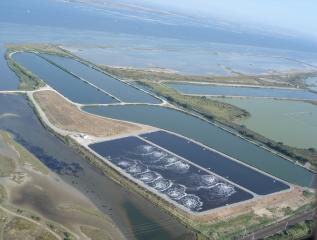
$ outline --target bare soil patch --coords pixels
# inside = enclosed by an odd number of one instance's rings
[[[97,137],[108,137],[116,135],[132,133],[142,130],[142,127],[135,124],[132,124],[116,120],[108,119],[92,115],[81,111],[74,105],[69,102],[53,91],[47,90],[34,93],[34,98],[37,102],[41,109],[43,110],[51,124],[61,129],[73,132],[78,132]]]

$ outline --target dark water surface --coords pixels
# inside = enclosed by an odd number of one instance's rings
[[[202,143],[212,148],[225,154],[248,164],[271,174],[286,181],[303,186],[312,186],[314,179],[314,174],[300,166],[297,165],[251,143],[242,139],[207,122],[182,112],[167,108],[152,106],[139,105],[137,106],[120,106],[98,107],[86,107],[85,110],[91,113],[103,116],[151,125],[177,133]]]
[[[260,195],[264,195],[288,189],[289,187],[285,184],[270,177],[232,160],[227,157],[220,154],[204,148],[204,147],[186,139],[163,131],[159,131],[141,135],[141,137],[172,152],[201,166],[208,169],[217,174],[226,178],[243,187],[244,187],[253,192]]]
[[[127,137],[124,138],[89,145],[89,147],[102,156],[106,158],[129,175],[147,185],[151,190],[168,198],[174,202],[193,212],[200,212],[250,199],[254,196],[251,194],[209,172],[199,168],[184,160],[142,140],[137,137]]]
[[[24,146],[36,156],[52,170],[61,176],[62,179],[72,185],[91,199],[101,211],[110,216],[128,239],[184,239],[188,232],[183,226],[178,223],[168,215],[160,210],[148,201],[138,195],[123,188],[102,174],[99,170],[92,166],[79,154],[68,147],[45,129],[42,126],[23,96],[0,94],[0,114],[7,113],[17,114],[17,117],[6,117],[0,119],[0,128],[12,132],[16,140]]]

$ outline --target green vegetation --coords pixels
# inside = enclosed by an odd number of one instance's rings
[[[196,226],[205,236],[209,236],[212,239],[223,240],[228,239],[235,239],[247,234],[255,230],[260,229],[264,226],[272,222],[272,219],[267,217],[261,217],[257,215],[252,212],[246,213],[239,216],[228,219],[223,221],[219,221],[214,224],[199,224]]]
[[[52,54],[69,57],[72,56],[68,52],[61,49],[57,46],[54,45],[36,44],[17,45],[13,44],[7,44],[6,46],[7,50],[5,55],[8,65],[15,74],[19,77],[20,81],[19,90],[34,90],[45,86],[45,83],[37,76],[19,64],[15,61],[13,59],[11,55],[15,52],[23,51],[28,52],[39,52],[43,53]]]
[[[45,86],[45,83],[41,80],[35,75],[31,72],[27,70],[27,69],[20,65],[12,59],[11,54],[12,53],[9,49],[6,53],[5,57],[7,61],[8,65],[15,74],[19,77],[20,81],[19,89],[22,90],[34,90],[39,88]]]
[[[246,111],[235,106],[208,98],[204,97],[183,95],[178,92],[177,91],[162,84],[146,81],[139,81],[139,84],[143,85],[158,95],[165,97],[170,102],[183,108],[200,114],[210,120],[214,120],[220,122],[228,127],[236,130],[241,135],[253,141],[255,141],[265,146],[293,159],[303,165],[309,162],[314,169],[317,162],[317,152],[313,149],[301,149],[285,145],[280,142],[276,142],[261,135],[249,129],[242,125],[238,125],[233,121],[248,117],[249,117],[249,113]]]
[[[310,220],[302,223],[300,223],[290,227],[281,233],[279,233],[267,238],[264,239],[269,240],[280,240],[299,239],[303,239],[301,238],[312,236],[314,229],[315,225],[314,221]]]
[[[249,116],[248,112],[234,106],[204,97],[192,96],[183,95],[175,90],[164,85],[152,82],[138,82],[147,87],[152,91],[157,94],[162,96],[168,100],[168,101],[191,111],[197,112],[202,115],[208,119],[214,120],[235,121],[233,120],[244,118]]]
[[[284,155],[303,165],[310,163],[306,166],[314,170],[317,163],[317,153],[315,149],[306,149],[293,147],[276,142],[261,135],[249,129],[242,125],[239,125],[232,121],[250,116],[248,112],[235,106],[227,105],[218,105],[218,101],[212,102],[208,101],[205,97],[186,96],[172,90],[159,82],[164,81],[174,81],[209,82],[211,81],[225,83],[233,82],[231,83],[238,83],[240,77],[232,77],[222,79],[215,77],[203,77],[183,76],[178,74],[143,70],[136,69],[118,68],[101,65],[100,67],[107,72],[120,78],[131,80],[135,80],[149,88],[155,93],[164,97],[171,102],[183,108],[199,113],[208,119],[218,121],[232,129],[236,130],[239,134],[248,139]],[[288,81],[298,86],[303,86],[302,80],[303,78],[311,75],[313,73],[294,73],[286,77],[284,76],[280,76],[284,81]],[[254,84],[266,85],[263,82],[251,83]],[[248,80],[242,84],[250,84]],[[243,79],[250,79],[243,76]],[[258,78],[250,78],[254,80]]]
[[[5,47],[7,48],[8,52],[17,52],[21,51],[30,52],[35,51],[33,52],[38,52],[50,54],[54,54],[56,55],[68,57],[72,55],[68,52],[58,47],[58,45],[48,44],[6,44]]]
[[[307,162],[311,164],[313,170],[314,170],[317,164],[317,153],[313,152],[308,149],[304,149],[293,147],[286,145],[285,145],[281,142],[276,142],[272,140],[266,140],[268,141],[264,142],[266,146],[277,151],[285,155],[290,157],[298,162],[303,165],[307,163]]]
[[[303,192],[303,196],[307,198],[309,198],[315,194],[307,190],[304,190]]]
[[[103,173],[126,188],[136,192],[150,200],[155,204],[168,212],[189,228],[197,232],[198,238],[201,239],[211,238],[216,239],[231,239],[235,237],[240,236],[247,232],[253,231],[262,227],[272,222],[272,219],[265,217],[260,217],[252,212],[228,219],[227,221],[222,221],[203,223],[189,219],[184,213],[169,202],[159,197],[154,193],[127,179],[114,169],[107,165],[72,139],[68,137],[61,136],[54,132],[53,133],[80,153],[94,165],[98,167]],[[158,94],[163,96],[173,103],[182,107],[201,114],[207,118],[221,122],[239,131],[241,135],[251,139],[258,139],[258,135],[241,126],[231,123],[235,119],[249,116],[247,112],[227,104],[205,98],[188,96],[184,96],[173,90],[165,86],[155,82],[143,81],[144,84]],[[40,165],[38,167],[36,164],[33,156],[27,154],[28,152],[17,143],[15,146],[18,151],[26,155],[20,159],[30,159],[26,162],[31,162],[32,166],[43,170],[40,171],[48,171]],[[99,238],[102,233],[93,229],[85,229],[87,234],[92,234]],[[69,234],[64,234],[64,239],[70,239]],[[53,230],[55,229],[54,225],[47,224]],[[264,138],[263,143],[272,142]],[[43,121],[41,122],[47,128],[48,128]],[[23,153],[23,148],[26,152],[27,153]]]
[[[251,130],[247,128],[243,125],[239,125],[235,123],[231,122],[223,122],[223,124],[229,126],[229,127],[234,129],[241,135],[248,139],[249,139],[269,148],[290,158],[294,161],[296,161],[301,164],[304,165],[309,162],[310,166],[309,167],[314,171],[317,163],[317,153],[312,151],[308,149],[305,149],[293,147],[286,145],[281,142],[277,142],[271,139],[269,139],[258,133]]]
[[[296,72],[285,74],[281,73],[261,75],[246,75],[241,73],[235,72],[229,69],[228,70],[232,72],[233,76],[211,76],[189,75],[185,75],[177,73],[172,72],[138,69],[117,67],[113,67],[105,65],[99,65],[100,68],[109,73],[117,76],[123,79],[130,80],[158,82],[162,81],[175,82],[207,82],[211,83],[234,84],[252,85],[273,86],[286,87],[299,86],[304,87],[305,85],[302,80],[317,73],[304,72],[300,73],[294,73]]]
[[[207,82],[212,83],[233,84],[254,85],[265,86],[288,87],[292,87],[297,86],[302,87],[306,87],[304,79],[312,76],[316,76],[316,71],[312,72],[298,72],[282,73],[259,75],[246,75],[242,73],[236,72],[229,68],[226,69],[233,74],[230,76],[218,76],[186,75],[178,73],[172,72],[168,72],[163,70],[159,71],[151,70],[129,68],[119,67],[114,67],[106,65],[99,65],[100,68],[109,73],[117,76],[123,79],[130,80],[159,82],[163,81],[170,82]]]

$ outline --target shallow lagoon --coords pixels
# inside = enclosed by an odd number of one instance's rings
[[[294,99],[299,100],[317,100],[317,94],[311,92],[307,90],[293,90],[289,89],[269,88],[247,87],[220,86],[215,85],[199,84],[175,83],[167,83],[168,86],[171,87],[184,94],[202,95],[221,96],[230,96],[253,97],[276,98]]]
[[[294,101],[267,99],[248,99],[216,98],[212,98],[214,99],[225,102],[246,110],[251,114],[251,117],[238,121],[239,124],[242,124],[254,131],[259,133],[268,138],[280,142],[282,142],[288,145],[301,148],[307,148],[312,147],[317,149],[317,106],[309,103]]]
[[[112,118],[147,124],[178,133],[187,137],[195,140],[248,164],[289,182],[304,186],[312,186],[314,179],[314,174],[307,170],[254,145],[215,126],[197,118],[175,110],[154,106],[149,106],[139,105],[137,106],[120,106],[98,107],[86,107],[84,110],[94,114],[100,115]]]

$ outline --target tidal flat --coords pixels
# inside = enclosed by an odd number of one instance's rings
[[[43,127],[27,102],[24,96],[14,95],[6,95],[2,94],[0,97],[0,112],[15,114],[16,117],[11,117],[3,118],[0,122],[0,128],[9,132],[13,135],[15,140],[23,146],[37,158],[47,167],[65,182],[87,197],[96,208],[110,219],[119,229],[123,236],[129,239],[174,239],[191,235],[187,229],[166,213],[156,207],[147,200],[133,192],[126,189],[116,183],[106,176],[98,169],[92,165],[78,153],[71,149]],[[29,192],[22,191],[20,193],[16,192],[15,203],[29,205],[20,201],[24,199],[31,201],[33,197],[20,196]],[[53,217],[58,213],[53,213],[51,208],[39,204],[40,211],[51,213]],[[28,189],[32,192],[41,192],[40,189],[45,187],[38,188],[30,186]]]

